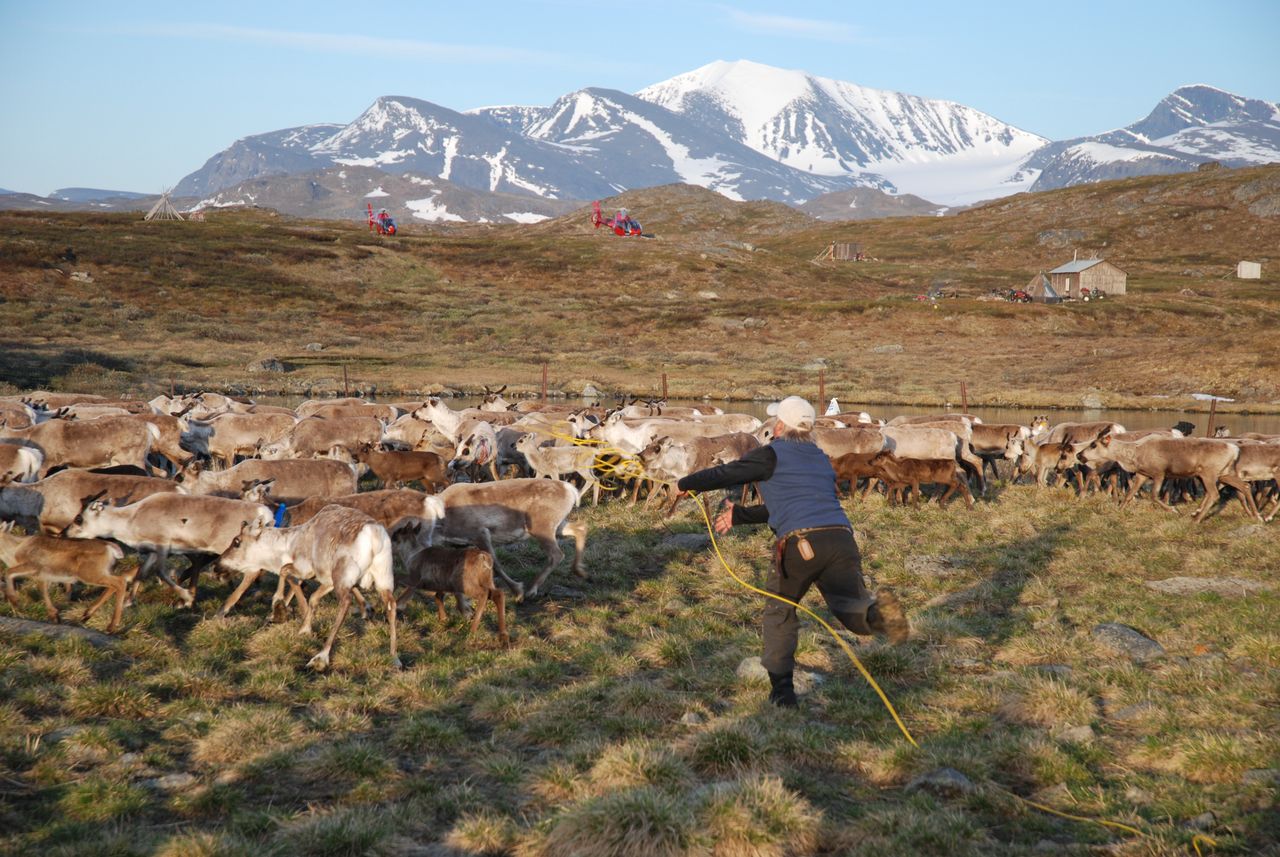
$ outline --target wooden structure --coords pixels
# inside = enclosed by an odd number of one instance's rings
[[[167,189],[162,192],[161,197],[144,217],[144,221],[159,220],[184,220],[183,216],[179,213],[170,200],[170,195],[171,189]]]
[[[1080,260],[1076,259],[1048,272],[1050,283],[1054,291],[1065,300],[1078,299],[1090,294],[1103,293],[1109,296],[1126,294],[1127,286],[1127,273],[1110,262],[1099,259]]]
[[[861,243],[833,242],[812,261],[820,261],[827,260],[836,261],[866,261],[866,257]]]

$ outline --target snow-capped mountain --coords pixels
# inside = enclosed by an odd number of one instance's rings
[[[312,126],[242,139],[178,185],[178,193],[205,197],[258,176],[303,172],[336,165],[377,167],[393,174],[413,172],[479,191],[522,194],[551,199],[593,199],[633,188],[685,182],[711,188],[735,199],[774,199],[800,202],[818,195],[859,185],[886,186],[877,176],[821,177],[780,163],[670,111],[621,92],[591,88],[567,95],[548,108],[497,108],[461,113],[432,103],[403,96],[382,97],[346,126]],[[303,131],[311,135],[301,146]]]
[[[1025,190],[1036,176],[1018,172],[1018,165],[1048,141],[961,104],[886,91],[747,61],[716,62],[641,90],[638,97],[661,105],[710,128],[722,129],[741,143],[777,161],[819,175],[837,176],[869,171],[883,175],[900,189],[954,205]]]
[[[1181,87],[1162,100],[1147,117],[1126,127],[1093,136],[1052,143],[1027,160],[1026,169],[1039,172],[1033,190],[1043,190],[1135,175],[1184,172],[1208,161],[1218,161],[1227,166],[1243,166],[1280,161],[1280,104],[1245,98],[1200,84]]]
[[[612,187],[613,191],[679,182],[708,188],[735,200],[760,199],[800,202],[818,195],[857,186],[887,187],[888,183],[878,176],[860,173],[855,176],[822,176],[784,164],[725,136],[721,129],[709,128],[655,104],[615,90],[588,88],[562,97],[543,110],[495,108],[476,111],[476,116],[496,116],[494,121],[514,124],[530,139],[542,141],[574,153],[578,162]]]
[[[351,123],[309,125],[242,138],[177,185],[174,196],[205,198],[257,178],[359,166],[446,182],[481,193],[506,193],[552,200],[590,200],[627,190],[673,183],[695,184],[738,200],[770,199],[798,205],[826,194],[863,187],[920,196],[944,206],[955,206],[1019,192],[1139,174],[1190,170],[1210,159],[1232,166],[1280,161],[1280,111],[1275,103],[1247,99],[1205,86],[1185,86],[1164,99],[1148,117],[1130,126],[1095,136],[1053,143],[961,104],[882,90],[746,61],[713,63],[631,94],[589,87],[563,96],[549,106],[496,106],[461,112],[411,97],[381,97]],[[849,208],[853,196],[832,201],[835,208]]]
[[[183,178],[173,189],[173,195],[203,197],[223,188],[234,186],[243,181],[263,176],[306,172],[326,166],[311,154],[310,148],[342,129],[343,125],[326,123],[301,126],[242,138],[212,157],[198,170]]]
[[[262,206],[292,215],[364,221],[367,204],[377,210],[385,207],[404,223],[410,221],[446,223],[456,222],[533,223],[564,214],[580,206],[581,202],[551,200],[525,194],[496,193],[465,188],[447,180],[410,173],[394,175],[373,167],[355,166],[332,167],[308,173],[259,177],[219,191],[206,198],[186,201],[184,208],[219,208],[235,206]]]

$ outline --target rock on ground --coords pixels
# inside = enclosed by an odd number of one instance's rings
[[[283,373],[287,370],[285,365],[275,357],[267,357],[249,364],[246,368],[250,372]]]
[[[1160,644],[1131,627],[1118,623],[1102,623],[1092,629],[1091,636],[1105,648],[1138,662],[1159,658],[1165,655],[1165,650]]]
[[[96,647],[113,646],[119,641],[112,636],[87,628],[71,625],[54,624],[12,617],[0,617],[0,632],[18,635],[37,633],[54,638],[78,637]]]
[[[1225,578],[1204,578],[1179,576],[1156,581],[1146,581],[1146,587],[1162,593],[1174,595],[1189,595],[1205,593],[1212,593],[1225,597],[1242,597],[1271,590],[1273,586],[1267,583],[1231,577]]]
[[[976,787],[970,779],[961,773],[949,767],[944,767],[923,774],[910,781],[905,789],[907,793],[924,790],[933,794],[948,797],[953,797],[970,794],[976,791]]]
[[[673,533],[664,538],[661,544],[664,549],[698,551],[709,547],[711,542],[710,536],[704,532],[695,533]]]
[[[736,670],[736,675],[743,680],[758,680],[769,683],[769,676],[759,655],[742,659]],[[802,695],[807,693],[826,679],[823,675],[805,670],[796,670],[793,675],[793,681],[797,695]]]
[[[1088,725],[1084,725],[1068,728],[1057,732],[1054,737],[1061,741],[1068,743],[1079,744],[1089,743],[1094,739],[1095,734],[1092,728]]]

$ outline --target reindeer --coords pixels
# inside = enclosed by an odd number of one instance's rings
[[[240,497],[246,485],[254,481],[274,480],[273,497],[278,503],[295,504],[313,496],[324,496],[353,493],[358,489],[354,469],[348,464],[340,461],[322,460],[266,460],[248,459],[227,470],[215,472],[205,470],[196,462],[189,463],[179,474],[178,481],[194,494],[209,495],[235,498]]]
[[[20,536],[13,532],[14,523],[0,524],[0,559],[9,567],[3,572],[5,596],[11,605],[17,607],[17,599],[13,584],[17,578],[33,576],[37,579],[41,596],[51,621],[60,622],[60,613],[51,601],[48,584],[81,582],[88,585],[104,587],[105,591],[82,615],[81,623],[87,623],[94,613],[113,595],[116,599],[112,617],[106,628],[106,633],[115,633],[120,623],[127,588],[138,572],[136,566],[118,575],[113,570],[123,556],[123,551],[117,544],[91,539],[65,539],[42,535]]]
[[[43,461],[43,453],[36,448],[0,442],[0,487],[11,482],[28,483],[34,481],[41,468]]]
[[[243,573],[247,582],[267,568],[286,578],[303,605],[304,615],[299,634],[310,635],[315,604],[328,592],[334,591],[338,599],[338,612],[324,646],[309,662],[308,666],[318,671],[328,669],[332,646],[349,610],[353,591],[356,587],[376,589],[386,609],[390,631],[391,664],[398,669],[402,666],[397,654],[397,604],[394,594],[392,543],[387,531],[370,517],[356,510],[340,506],[327,506],[308,522],[298,526],[276,529],[260,522],[246,522],[219,559],[221,566]],[[308,601],[303,596],[299,580],[315,579],[321,584]]]
[[[147,458],[153,447],[160,439],[160,430],[151,424],[138,421],[132,416],[110,416],[89,421],[69,420],[51,420],[22,430],[0,425],[0,437],[6,437],[19,444],[39,449],[45,455],[38,475],[41,479],[56,467],[91,467],[130,464],[149,472]]]
[[[157,493],[187,493],[181,486],[170,480],[153,477],[99,474],[85,470],[73,469],[62,471],[32,483],[12,483],[0,487],[0,517],[11,519],[30,530],[38,528],[46,534],[60,534],[82,510],[82,498],[92,495],[104,496],[112,505],[127,505]]]
[[[488,551],[474,547],[455,548],[430,545],[429,535],[424,544],[418,522],[403,529],[393,540],[398,546],[405,544],[402,560],[406,570],[407,586],[396,602],[403,606],[414,593],[433,592],[439,620],[445,622],[444,594],[454,594],[462,611],[465,598],[474,601],[468,638],[474,634],[480,624],[487,601],[492,599],[497,613],[499,640],[504,647],[510,644],[506,625],[504,593],[494,585],[494,556]],[[483,539],[488,542],[488,533],[484,530]]]
[[[526,594],[532,598],[565,555],[556,538],[561,532],[574,536],[576,548],[572,567],[575,574],[584,579],[588,576],[582,562],[587,531],[585,523],[566,520],[580,498],[578,490],[564,482],[535,479],[513,479],[499,482],[475,484],[457,482],[438,495],[444,502],[445,514],[438,538],[445,543],[479,546],[492,552],[492,545],[519,542],[531,537],[538,541],[547,555],[547,562]],[[526,593],[523,585],[512,579],[495,563],[495,570],[521,599]]]
[[[502,393],[507,389],[507,384],[495,390],[486,385],[484,386],[485,393],[484,398],[479,410],[487,412],[506,412],[511,410],[511,404],[502,397]]]
[[[201,570],[224,552],[246,523],[257,521],[268,528],[275,521],[271,510],[265,506],[236,499],[178,494],[155,494],[127,506],[111,507],[103,492],[84,498],[81,510],[62,534],[74,538],[94,538],[113,539],[148,555],[138,573],[139,580],[152,568],[158,571],[165,583],[180,596],[187,607],[194,605],[196,584]],[[169,553],[196,555],[184,577],[191,585],[190,591],[174,580],[166,566]]]

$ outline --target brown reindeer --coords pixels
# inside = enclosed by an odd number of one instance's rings
[[[423,535],[417,530],[421,525],[416,523],[402,529],[394,541],[405,543],[406,547],[403,553],[407,586],[397,600],[402,607],[414,593],[433,592],[439,620],[445,622],[444,594],[453,594],[458,598],[460,610],[465,597],[473,602],[471,622],[467,637],[471,637],[479,627],[487,601],[492,599],[497,613],[499,641],[505,646],[509,645],[505,613],[505,594],[494,585],[494,558],[490,552],[476,547],[425,546]]]
[[[0,524],[0,559],[9,567],[3,572],[5,596],[11,605],[18,606],[13,581],[23,577],[35,577],[49,617],[55,623],[60,621],[60,613],[50,599],[49,584],[81,582],[91,586],[101,586],[106,591],[82,614],[81,623],[87,623],[94,613],[114,594],[116,600],[111,619],[106,628],[106,633],[115,633],[120,622],[128,585],[138,572],[136,566],[119,575],[113,570],[123,556],[123,551],[117,544],[93,539],[68,539],[42,535],[21,536],[13,532],[14,523]]]

